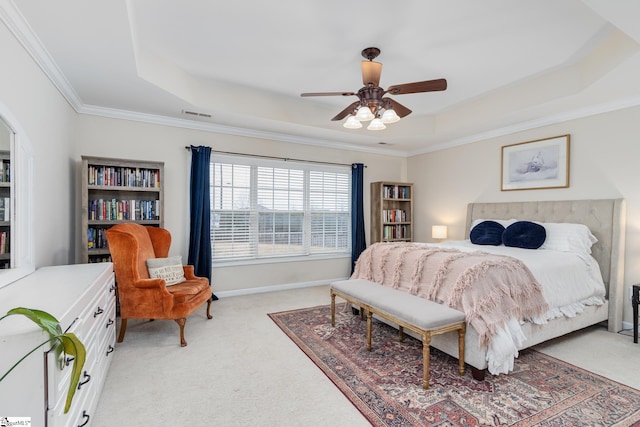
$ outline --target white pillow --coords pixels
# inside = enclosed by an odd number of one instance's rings
[[[500,219],[476,219],[478,220],[474,220],[471,226],[472,230],[475,226],[484,221],[493,221],[498,223],[505,227],[505,228],[514,223],[518,221],[517,219],[510,219],[506,220]]]
[[[167,286],[171,286],[185,281],[184,273],[181,256],[175,256],[167,258],[155,258],[147,259],[146,264],[151,278],[160,278],[165,280]]]
[[[542,223],[546,230],[546,239],[541,248],[561,251],[566,252],[573,252],[591,254],[591,246],[599,240],[595,237],[591,232],[587,226],[583,224],[565,223]]]

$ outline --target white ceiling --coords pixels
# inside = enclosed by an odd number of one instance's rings
[[[274,2],[190,0],[0,0],[1,17],[23,42],[78,112],[122,117],[307,143],[410,155],[640,103],[640,2],[633,0],[407,0],[400,2],[377,0],[279,0]],[[358,98],[349,96],[300,98],[301,92],[356,91],[362,86],[360,51],[374,45],[383,51],[376,61],[384,63],[380,87],[445,77],[449,83],[447,91],[391,96],[414,112],[384,131],[348,130],[330,119]],[[211,118],[187,116],[182,110],[211,114]]]

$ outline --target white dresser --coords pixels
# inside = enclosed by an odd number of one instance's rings
[[[0,417],[31,417],[32,426],[90,426],[111,360],[115,345],[116,314],[115,309],[115,287],[112,263],[99,263],[49,267],[40,268],[28,276],[0,289],[0,316],[15,307],[25,307],[47,311],[58,319],[63,330],[75,333],[86,347],[87,357],[79,385],[69,412],[63,413],[70,377],[72,363],[67,363],[46,345],[28,357],[0,383]],[[24,316],[10,316],[0,322],[0,375],[4,374],[15,362],[39,344],[47,340],[48,336]]]

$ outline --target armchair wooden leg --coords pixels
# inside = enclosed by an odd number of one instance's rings
[[[213,300],[213,298],[209,298],[211,299],[207,300],[207,317],[208,319],[212,319],[212,314],[211,316],[210,310],[211,304]]]
[[[122,318],[121,320],[121,324],[119,333],[117,341],[118,343],[122,343],[124,338],[127,324],[127,320],[126,318]]]
[[[179,319],[175,319],[175,322],[179,324],[180,330],[180,342],[182,347],[187,346],[187,343],[184,337],[184,329],[186,322],[186,318],[181,318]]]

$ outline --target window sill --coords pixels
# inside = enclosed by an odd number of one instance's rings
[[[351,255],[349,254],[316,254],[318,255],[295,256],[276,257],[253,259],[229,260],[214,260],[212,264],[212,268],[225,267],[229,267],[250,265],[283,263],[300,262],[316,261],[334,259],[350,259]]]

